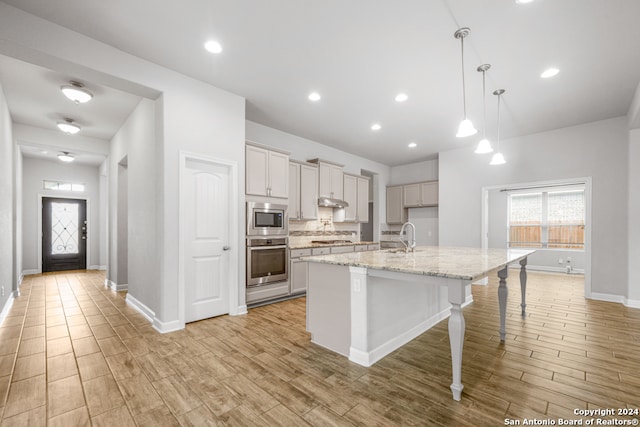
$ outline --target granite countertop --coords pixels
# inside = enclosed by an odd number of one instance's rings
[[[289,248],[292,249],[300,249],[315,248],[328,247],[345,246],[349,246],[371,244],[378,244],[379,242],[368,241],[364,241],[356,242],[350,241],[352,242],[323,243],[311,243],[311,242],[303,244],[290,245]]]
[[[488,272],[502,268],[511,263],[516,262],[535,252],[535,250],[487,249],[460,247],[449,247],[425,246],[415,248],[415,252],[405,253],[403,249],[396,249],[305,257],[300,259],[305,261],[338,265],[352,266],[414,274],[468,280],[476,280],[486,276]]]

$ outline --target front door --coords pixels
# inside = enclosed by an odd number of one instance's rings
[[[86,200],[54,198],[42,198],[42,271],[47,272],[67,270],[86,269],[86,241],[87,235]]]
[[[185,205],[182,210],[184,214],[184,273],[185,299],[185,322],[190,322],[229,313],[229,256],[228,252],[229,236],[229,195],[230,171],[227,166],[187,158],[184,166],[182,188]]]

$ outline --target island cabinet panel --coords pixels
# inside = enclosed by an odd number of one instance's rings
[[[438,206],[438,181],[429,181],[431,182],[426,182],[403,185],[403,205],[405,208],[414,207]]]
[[[317,219],[318,189],[318,167],[314,165],[301,164],[294,162],[289,162],[289,218],[293,220],[313,220]]]
[[[386,220],[387,224],[402,224],[407,221],[407,211],[404,207],[403,196],[403,186],[388,186],[386,192]]]
[[[289,192],[288,188],[289,184],[289,158],[287,154],[251,145],[246,145],[246,174],[245,178],[246,184],[246,194],[251,195],[284,198],[288,198]]]

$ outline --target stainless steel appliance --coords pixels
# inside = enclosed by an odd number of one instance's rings
[[[284,281],[288,279],[288,237],[247,237],[247,277],[246,279],[247,287],[254,287],[276,282]]]
[[[247,236],[288,236],[288,206],[281,204],[253,202],[247,202]]]

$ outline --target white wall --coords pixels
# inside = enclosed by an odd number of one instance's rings
[[[22,282],[23,276],[23,237],[22,232],[23,216],[23,204],[22,200],[23,194],[23,156],[18,146],[14,146],[14,178],[15,182],[14,189],[14,259],[14,282],[19,287]]]
[[[14,198],[14,175],[13,171],[14,155],[14,143],[12,133],[12,123],[2,86],[0,81],[0,286],[4,288],[4,295],[0,295],[0,321],[5,313],[3,311],[12,291],[17,289],[17,285],[14,281],[14,256],[13,252],[14,226],[13,216],[14,212],[13,202]]]
[[[628,228],[628,282],[629,284],[627,297],[629,305],[640,308],[640,270],[638,266],[640,258],[640,216],[640,129],[634,129],[629,132],[629,154],[628,158],[629,172],[629,180],[628,197],[629,201]]]
[[[98,269],[100,256],[99,243],[99,215],[100,199],[97,167],[32,158],[23,157],[23,180],[22,207],[23,227],[22,231],[23,251],[22,255],[24,271],[30,274],[41,271],[41,266],[38,262],[39,258],[38,248],[40,239],[37,233],[40,219],[39,213],[41,196],[54,197],[87,198],[88,237],[87,254],[87,268]],[[44,180],[82,183],[86,185],[84,192],[45,190],[42,185]]]
[[[109,192],[108,179],[109,159],[108,157],[99,167],[99,228],[99,261],[100,269],[106,270],[108,261],[108,236],[107,232],[108,228],[109,204],[108,202]]]
[[[627,205],[628,135],[626,118],[620,117],[502,141],[500,145],[508,163],[497,167],[488,165],[490,157],[475,154],[471,148],[453,150],[439,153],[440,210],[440,244],[456,246],[481,246],[481,187],[592,176],[592,292],[624,297],[627,293]]]

